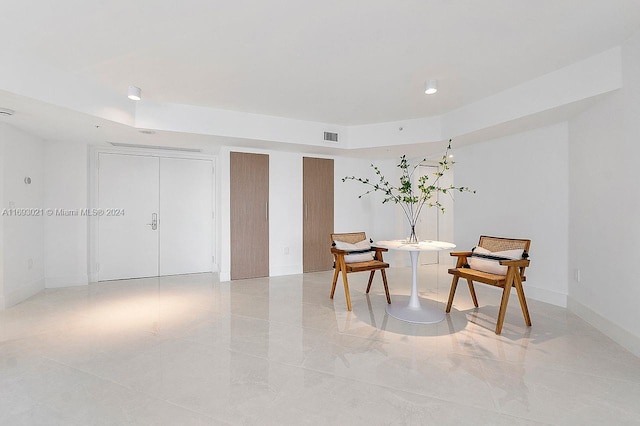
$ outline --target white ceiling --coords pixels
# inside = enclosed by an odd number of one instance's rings
[[[204,0],[112,0],[104,2],[85,0],[36,0],[4,2],[0,9],[0,35],[5,53],[13,52],[125,95],[128,85],[141,86],[145,99],[346,125],[383,122],[431,116],[450,111],[618,45],[640,27],[640,0],[324,0],[242,0],[226,1]],[[439,92],[432,97],[423,94],[425,80],[434,78],[439,80]]]

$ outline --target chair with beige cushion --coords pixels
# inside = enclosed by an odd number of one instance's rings
[[[474,305],[477,309],[478,304],[473,281],[479,282],[503,288],[502,296],[495,332],[500,335],[502,329],[511,288],[515,287],[520,303],[526,325],[531,327],[531,321],[522,284],[526,279],[524,274],[525,268],[529,266],[528,254],[531,241],[526,239],[515,239],[485,236],[481,236],[478,245],[473,251],[465,252],[453,252],[449,255],[457,257],[456,267],[448,270],[453,276],[446,312],[450,312],[459,278],[466,278]]]
[[[386,248],[370,246],[364,231],[355,233],[335,233],[331,234],[331,240],[333,245],[331,249],[335,262],[335,269],[330,297],[333,300],[339,272],[342,272],[342,277],[347,305],[347,309],[351,312],[352,308],[347,276],[349,273],[358,272],[370,271],[370,274],[366,293],[369,293],[376,269],[381,271],[387,302],[391,304],[385,269],[389,267],[389,263],[384,263],[382,253],[388,251]]]

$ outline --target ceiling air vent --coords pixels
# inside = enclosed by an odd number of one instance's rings
[[[325,131],[324,134],[324,140],[327,141],[334,142],[338,142],[338,133],[328,132]]]
[[[113,146],[142,149],[147,149],[166,150],[170,151],[193,152],[202,152],[201,149],[181,147],[163,146],[154,145],[132,144],[127,143],[107,142]]]

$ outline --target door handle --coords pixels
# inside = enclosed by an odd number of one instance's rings
[[[147,224],[149,227],[150,225],[152,230],[157,230],[158,222],[156,213],[153,213],[152,216],[152,222]]]

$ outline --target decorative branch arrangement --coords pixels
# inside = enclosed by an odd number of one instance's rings
[[[391,185],[377,166],[371,164],[379,180],[373,183],[368,179],[351,176],[344,177],[341,181],[354,180],[372,188],[358,197],[360,198],[373,192],[382,192],[385,196],[383,203],[391,202],[400,205],[411,227],[409,242],[418,242],[415,232],[415,226],[423,207],[437,207],[443,214],[446,208],[434,197],[437,193],[450,194],[454,192],[468,192],[475,193],[476,191],[464,186],[441,186],[439,182],[442,176],[456,163],[448,158],[451,148],[451,138],[446,150],[438,164],[438,170],[433,173],[421,176],[417,183],[417,191],[414,191],[413,176],[418,167],[427,163],[426,157],[412,167],[403,154],[397,167],[401,169],[400,186]]]

